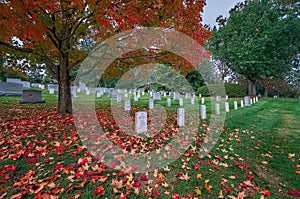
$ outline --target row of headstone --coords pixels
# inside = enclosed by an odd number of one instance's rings
[[[31,85],[32,87],[36,87],[41,89],[45,89],[45,85],[38,83],[32,83]]]

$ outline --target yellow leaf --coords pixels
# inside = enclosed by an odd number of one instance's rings
[[[165,176],[161,173],[160,173],[156,176],[160,179],[163,179]]]
[[[202,187],[196,187],[194,190],[195,193],[200,196],[202,195],[202,190],[201,192]]]
[[[202,174],[198,173],[196,177],[198,178],[196,179],[202,179]]]

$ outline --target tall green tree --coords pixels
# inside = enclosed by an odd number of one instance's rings
[[[299,5],[293,1],[281,3],[277,1],[265,0],[257,0],[255,1],[246,1],[235,6],[230,12],[230,17],[225,20],[217,19],[221,22],[219,29],[214,29],[212,37],[208,43],[208,47],[214,58],[220,60],[230,67],[235,72],[244,76],[248,79],[248,95],[256,95],[256,83],[263,78],[270,77],[283,79],[287,72],[291,69],[293,60],[295,59],[300,50],[300,21],[299,14],[296,8]]]

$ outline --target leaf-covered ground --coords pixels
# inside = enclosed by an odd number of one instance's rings
[[[0,198],[127,198],[254,198],[300,198],[300,112],[299,99],[272,99],[262,100],[253,106],[237,110],[231,110],[227,115],[224,129],[213,150],[204,158],[199,158],[199,152],[205,136],[209,130],[205,122],[200,122],[196,135],[189,149],[181,156],[169,165],[151,172],[136,174],[134,165],[126,170],[114,170],[106,165],[83,145],[74,125],[74,118],[70,115],[57,115],[55,104],[56,100],[49,96],[45,96],[47,103],[43,105],[18,105],[18,97],[1,97],[0,118]],[[176,104],[167,111],[168,119],[167,123],[168,129],[160,136],[153,136],[151,141],[130,136],[114,127],[110,116],[111,112],[107,105],[96,104],[97,116],[106,124],[106,135],[117,145],[127,150],[139,151],[144,150],[155,150],[174,137],[178,131],[175,120],[175,112]]]

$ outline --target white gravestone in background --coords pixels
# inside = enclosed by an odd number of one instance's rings
[[[137,134],[139,134],[147,132],[147,112],[136,112],[135,115],[135,129]]]
[[[203,96],[201,99],[201,103],[204,104],[205,102],[205,98]]]
[[[194,105],[195,103],[195,98],[191,98],[191,104]]]
[[[167,107],[170,107],[171,105],[171,99],[169,97],[167,100]]]
[[[199,98],[203,97],[201,96],[203,95],[199,94]]]
[[[126,98],[128,98],[128,93],[125,93],[124,96]]]
[[[253,103],[252,98],[250,98],[250,103],[252,106]]]
[[[244,105],[247,106],[251,106],[251,104],[252,104],[249,96],[245,96],[244,99]]]
[[[241,100],[241,105],[242,109],[244,106],[244,102],[245,101]]]
[[[215,105],[215,113],[216,115],[220,115],[220,106],[217,102]]]
[[[122,99],[120,95],[117,95],[117,101],[118,103],[122,102]]]
[[[149,100],[149,109],[153,109],[154,107],[154,101],[151,97]]]
[[[258,97],[256,97],[256,102],[258,102]]]
[[[221,99],[221,96],[216,96],[216,101],[219,101],[217,102],[221,101],[222,97]]]
[[[206,119],[206,106],[205,105],[201,105],[201,119]]]
[[[225,111],[228,112],[229,112],[229,103],[227,102],[225,102]]]
[[[54,88],[50,88],[49,91],[49,92],[51,95],[54,94]]]
[[[237,101],[234,101],[234,109],[237,110],[238,106]]]
[[[90,91],[87,87],[86,90],[86,95],[90,95]]]
[[[135,102],[138,101],[138,96],[136,95],[134,95],[134,100]]]
[[[101,94],[98,90],[96,93],[96,97],[98,98],[101,97]]]
[[[179,100],[179,106],[183,106],[183,99],[181,97]]]
[[[125,99],[124,105],[124,109],[127,111],[129,111],[131,108],[131,104],[130,99],[126,98],[128,99]]]
[[[184,108],[178,108],[177,111],[177,125],[180,127],[184,126],[185,120],[184,122],[185,118],[185,112]]]

